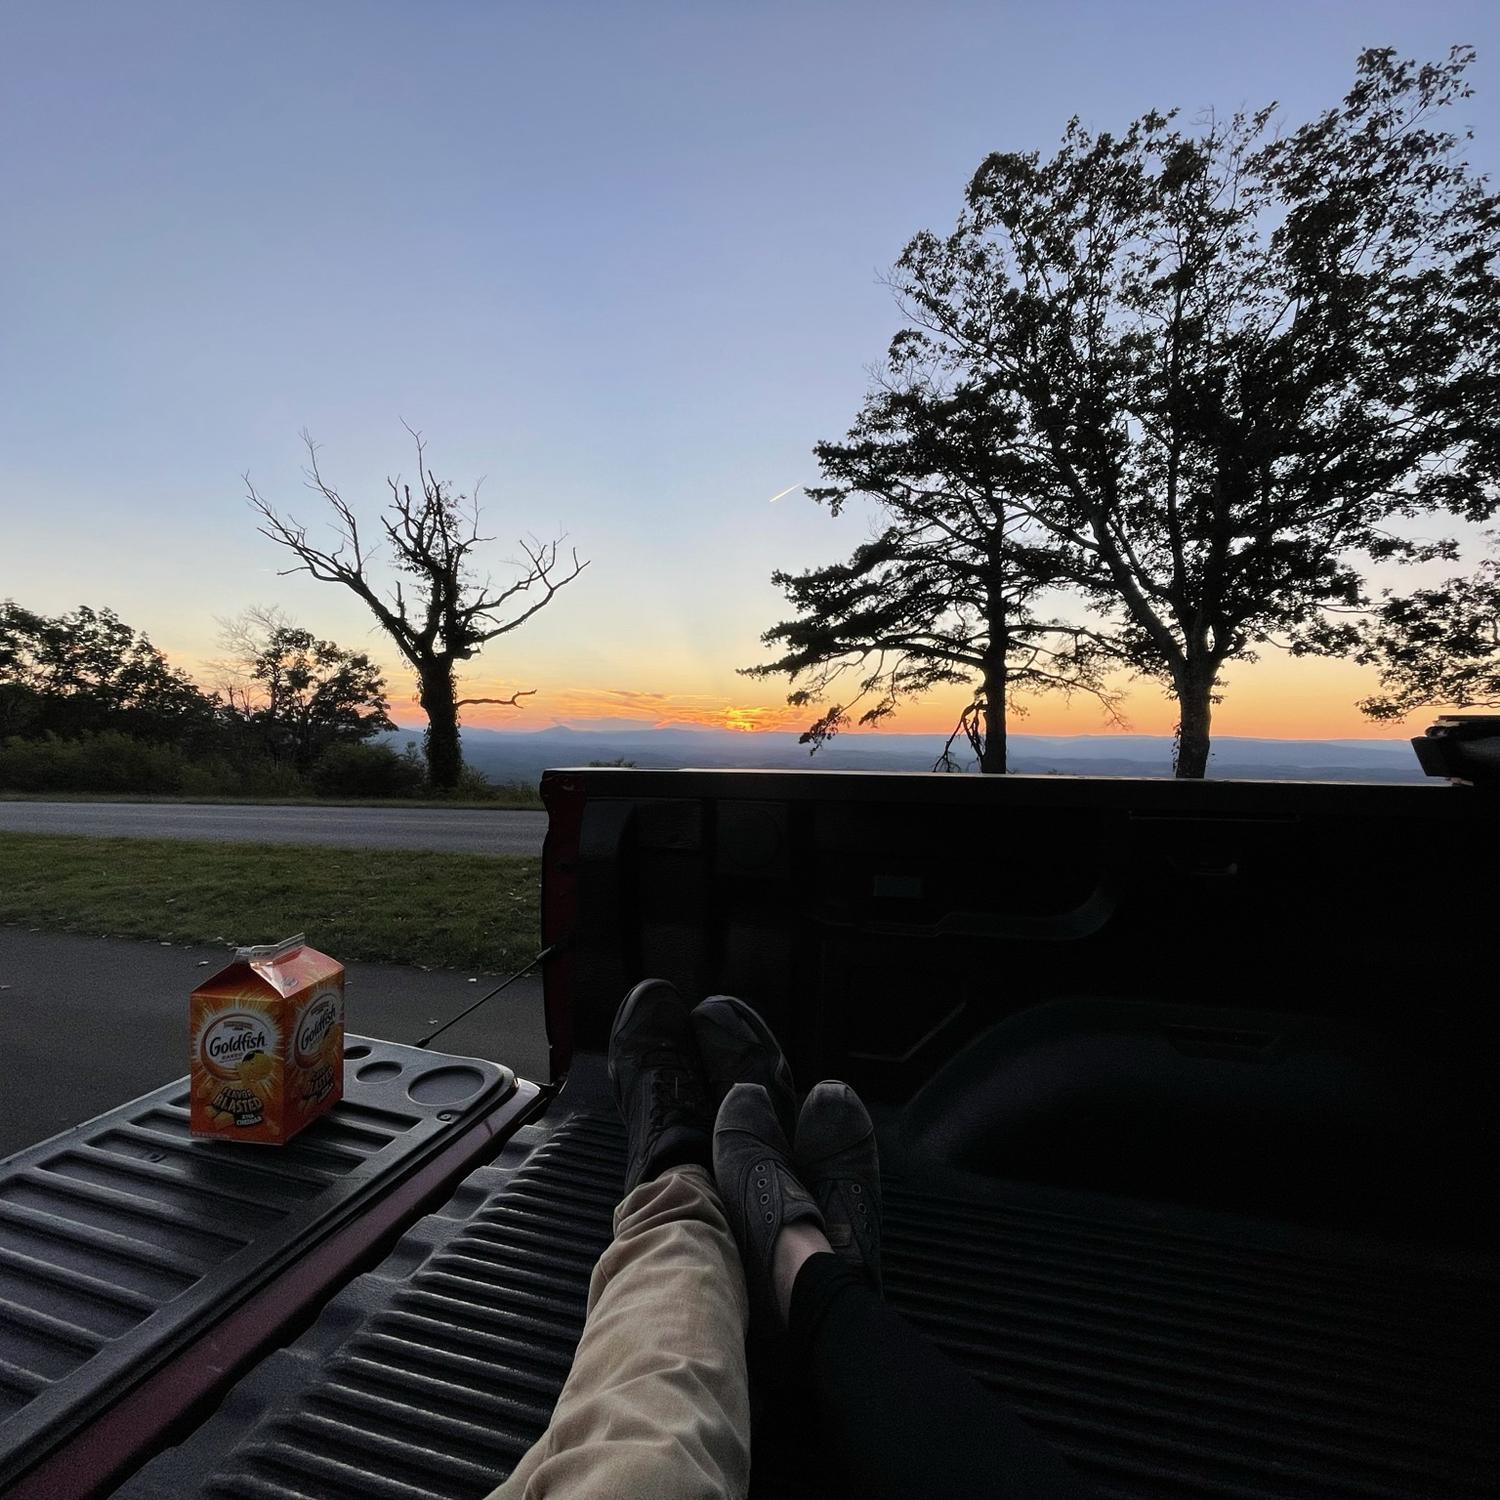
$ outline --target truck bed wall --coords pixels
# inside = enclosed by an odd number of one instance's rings
[[[565,1074],[574,1052],[601,1052],[620,995],[644,975],[665,976],[691,997],[730,991],[752,1001],[776,1027],[799,1078],[840,1077],[905,1118],[898,1138],[929,1149],[929,1165],[1113,1185],[1111,1157],[1189,1157],[1154,1184],[1134,1176],[1128,1190],[1205,1191],[1217,1164],[1240,1190],[1297,1196],[1285,1165],[1295,1161],[1302,1195],[1327,1195],[1323,1180],[1349,1175],[1348,1192],[1378,1197],[1394,1152],[1439,1201],[1494,1152],[1487,1095],[1496,1049],[1492,942],[1497,914],[1496,799],[1465,787],[768,773],[589,770],[550,772],[542,785],[552,816],[543,899],[556,956],[546,969],[555,1069]],[[1081,1097],[1093,1111],[1092,1129],[1077,1128]]]

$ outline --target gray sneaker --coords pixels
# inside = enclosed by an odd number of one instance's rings
[[[755,1318],[766,1330],[779,1326],[782,1321],[776,1307],[772,1274],[774,1245],[783,1227],[804,1221],[823,1228],[822,1214],[791,1166],[791,1152],[764,1086],[739,1082],[730,1089],[719,1111],[713,1138],[714,1171],[725,1212],[739,1246]]]
[[[761,1016],[749,1004],[731,995],[714,995],[702,1001],[691,1013],[692,1026],[715,1109],[736,1083],[757,1083],[766,1089],[784,1136],[789,1140],[796,1126],[797,1099],[792,1073],[776,1037]]]
[[[882,1206],[878,1153],[872,1120],[854,1090],[840,1081],[823,1081],[810,1090],[800,1113],[795,1140],[795,1164],[823,1215],[825,1232],[835,1253],[868,1273],[877,1290],[881,1287],[880,1240]]]
[[[668,982],[651,978],[631,988],[615,1017],[609,1042],[608,1076],[627,1130],[628,1158],[625,1184],[626,1193],[667,1165],[700,1159],[707,1166],[713,1118],[686,1005]]]

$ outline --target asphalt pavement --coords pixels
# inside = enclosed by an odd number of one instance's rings
[[[0,831],[161,838],[223,842],[241,841],[277,844],[311,844],[360,849],[396,849],[500,855],[540,855],[548,817],[543,810],[240,805],[224,804],[0,801]]]
[[[188,998],[191,990],[230,958],[225,947],[179,946],[85,937],[0,925],[0,1158],[186,1074]],[[495,977],[376,964],[347,964],[346,1030],[409,1044],[456,1014],[499,981]],[[523,977],[434,1042],[433,1050],[500,1061],[531,1081],[547,1082],[548,1072],[540,977]]]

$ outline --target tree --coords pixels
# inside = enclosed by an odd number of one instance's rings
[[[272,760],[307,772],[336,744],[361,744],[377,733],[397,727],[389,718],[385,679],[377,665],[364,653],[348,651],[295,625],[277,609],[249,610],[237,620],[222,622],[225,642],[238,655],[234,677],[224,687],[235,714],[263,743]]]
[[[176,744],[209,738],[214,733],[215,703],[184,673],[171,666],[143,632],[132,629],[110,610],[81,606],[71,613],[49,618],[6,601],[0,604],[0,733],[70,738],[114,730],[143,739]]]
[[[787,648],[775,662],[742,669],[755,678],[785,673],[796,685],[787,700],[796,707],[819,702],[848,675],[854,692],[823,712],[800,738],[815,749],[852,722],[873,727],[894,713],[900,701],[952,683],[971,693],[937,764],[954,768],[953,745],[962,735],[986,774],[1007,769],[1007,716],[1023,711],[1015,696],[1050,690],[1090,692],[1115,713],[1099,670],[1106,651],[1092,631],[1037,615],[1035,604],[1067,571],[1050,536],[1012,504],[1008,433],[995,432],[1006,415],[971,389],[941,389],[912,341],[897,341],[894,378],[873,391],[847,442],[818,444],[816,454],[830,485],[808,491],[836,515],[852,494],[873,497],[887,519],[879,534],[855,550],[848,562],[804,572],[773,574],[797,613],[763,633],[763,643]]]
[[[1379,667],[1382,692],[1360,703],[1361,711],[1376,720],[1400,720],[1416,710],[1431,707],[1500,708],[1500,555],[1483,560],[1472,577],[1453,577],[1403,596],[1388,591],[1364,627],[1357,659]]]
[[[1363,606],[1362,559],[1445,556],[1451,544],[1412,540],[1412,521],[1440,511],[1480,520],[1496,510],[1497,430],[1492,418],[1500,359],[1500,307],[1495,266],[1500,206],[1459,154],[1460,139],[1433,120],[1470,93],[1463,77],[1472,52],[1456,47],[1445,62],[1416,66],[1386,49],[1364,52],[1345,102],[1293,131],[1277,133],[1273,107],[1180,130],[1172,114],[1148,113],[1116,137],[1069,124],[1056,155],[994,153],[974,175],[955,231],[914,237],[892,278],[911,325],[891,348],[895,373],[916,358],[993,405],[1012,509],[1051,537],[1073,587],[1109,622],[1122,662],[1163,682],[1179,703],[1177,774],[1203,776],[1223,667],[1270,642],[1317,650],[1326,610]]]
[[[321,475],[315,443],[303,432],[309,458],[308,485],[332,509],[337,540],[330,551],[315,546],[302,523],[278,513],[245,476],[249,501],[262,519],[261,533],[291,551],[299,562],[286,572],[306,571],[315,579],[344,585],[365,603],[416,673],[419,702],[429,722],[425,740],[429,780],[439,790],[457,789],[462,771],[459,709],[483,703],[513,706],[534,690],[519,691],[508,698],[458,697],[455,664],[472,659],[486,643],[520,628],[586,568],[573,549],[570,563],[559,561],[560,544],[521,539],[525,562],[516,564],[517,577],[502,589],[473,577],[474,550],[491,539],[480,535],[478,498],[458,493],[428,469],[422,435],[408,428],[416,445],[418,490],[396,478],[386,480],[390,494],[380,526],[398,573],[415,581],[411,598],[399,577],[389,592],[381,594],[370,572],[373,555],[361,538],[356,512]]]
[[[34,730],[38,720],[42,699],[33,657],[35,644],[42,635],[45,623],[43,617],[24,609],[11,599],[0,602],[0,740]]]

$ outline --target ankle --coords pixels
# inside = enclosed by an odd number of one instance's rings
[[[700,1166],[712,1172],[712,1137],[707,1129],[694,1125],[670,1125],[662,1134],[644,1165],[641,1174],[642,1181],[661,1175],[665,1171],[689,1165]]]
[[[783,1325],[787,1322],[793,1288],[798,1274],[806,1261],[815,1254],[831,1252],[831,1247],[822,1229],[809,1222],[796,1222],[782,1229],[775,1242],[772,1254],[772,1284],[778,1314]]]

